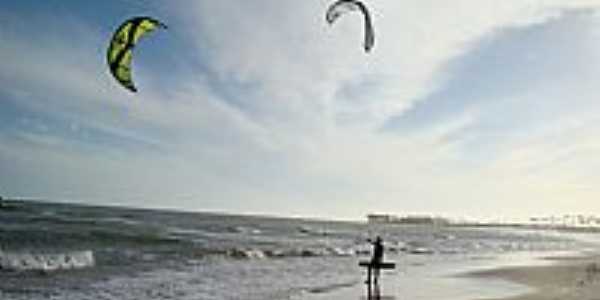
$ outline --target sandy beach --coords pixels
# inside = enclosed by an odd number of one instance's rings
[[[503,268],[489,271],[471,273],[468,275],[483,278],[489,277],[492,278],[498,278],[521,284],[526,285],[534,289],[534,292],[519,296],[503,299],[501,300],[547,300],[551,299],[564,300],[595,300],[600,299],[600,256],[567,257],[560,257],[548,258],[555,262],[553,265],[543,266]]]
[[[458,274],[454,276],[432,276],[431,280],[424,280],[421,284],[414,282],[410,284],[402,283],[401,280],[408,280],[410,276],[405,277],[389,276],[383,283],[381,299],[441,299],[488,300],[600,300],[600,255],[583,255],[581,256],[548,257],[529,266],[510,266]],[[353,287],[319,295],[312,295],[301,298],[310,300],[333,299],[339,300],[354,299],[367,299],[364,286],[360,284]],[[492,296],[497,290],[505,295]],[[470,284],[468,288],[462,287],[465,283]],[[414,292],[427,289],[427,292]],[[451,288],[456,284],[456,289]]]

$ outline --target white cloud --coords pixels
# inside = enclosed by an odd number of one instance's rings
[[[362,54],[362,25],[358,16],[347,17],[330,29],[322,16],[329,1],[224,1],[170,2],[160,9],[188,26],[176,29],[178,38],[190,39],[206,68],[189,77],[178,73],[176,83],[156,84],[160,75],[145,71],[143,65],[136,65],[138,80],[145,84],[139,96],[128,96],[108,78],[102,58],[105,36],[90,29],[75,34],[79,45],[65,44],[61,35],[49,35],[35,46],[18,35],[3,34],[0,55],[10,58],[0,71],[0,85],[11,86],[19,105],[37,113],[78,124],[76,134],[88,126],[124,138],[158,146],[159,151],[149,150],[95,152],[83,141],[75,142],[61,135],[22,133],[19,140],[10,135],[1,136],[0,159],[11,158],[13,170],[6,173],[37,178],[38,195],[51,194],[58,197],[102,199],[111,194],[109,201],[141,205],[346,217],[359,217],[368,210],[391,211],[429,211],[453,214],[520,213],[505,206],[501,201],[532,201],[525,213],[531,212],[547,201],[557,203],[548,210],[568,208],[567,194],[582,199],[583,206],[600,211],[592,202],[594,174],[580,171],[579,167],[594,161],[592,153],[598,147],[592,138],[598,125],[591,115],[577,139],[566,139],[579,129],[567,129],[575,118],[560,120],[554,129],[541,126],[535,130],[528,127],[523,139],[497,140],[497,153],[481,165],[466,148],[483,135],[497,133],[481,127],[482,119],[505,108],[520,109],[515,99],[497,99],[500,104],[489,106],[479,102],[424,130],[402,136],[378,130],[392,116],[401,115],[442,88],[455,74],[445,68],[450,61],[460,59],[505,28],[525,28],[562,17],[562,10],[600,6],[597,1],[401,1],[370,1],[378,37],[373,54]],[[566,97],[583,85],[578,78],[566,87],[531,91],[518,100],[529,103],[539,101],[539,97]],[[586,81],[587,89],[576,102],[595,112],[599,108],[589,104],[595,87]],[[559,106],[581,117],[586,111]],[[67,179],[60,181],[53,176],[58,169]],[[66,32],[73,26],[69,24],[53,32]],[[14,188],[27,196],[27,187]],[[600,69],[591,68],[589,76]]]

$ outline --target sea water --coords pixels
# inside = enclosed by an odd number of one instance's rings
[[[386,260],[397,262],[398,268],[394,273],[403,283],[433,281],[432,274],[442,274],[438,281],[464,266],[482,266],[503,255],[510,254],[571,250],[581,248],[581,243],[567,234],[548,231],[537,231],[495,228],[377,225],[372,224],[226,215],[36,203],[27,202],[9,211],[0,211],[0,299],[53,299],[57,300],[76,299],[141,299],[193,299],[220,300],[234,299],[257,300],[299,299],[313,295],[322,295],[361,285],[365,275],[357,265],[358,261],[368,259],[370,249],[365,240],[377,234],[384,238],[386,249]]]

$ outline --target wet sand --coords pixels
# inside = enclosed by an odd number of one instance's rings
[[[549,264],[539,263],[529,266],[512,266],[465,273],[449,277],[441,277],[433,276],[431,281],[420,284],[402,285],[400,280],[408,279],[392,275],[384,277],[382,299],[431,299],[433,294],[435,299],[478,300],[600,300],[600,255],[553,257],[543,259]],[[357,284],[349,288],[342,289],[329,293],[305,295],[299,299],[306,300],[327,300],[367,299],[365,285]],[[499,290],[506,290],[506,287],[497,289],[498,284],[503,282],[516,285],[512,293],[505,294],[519,295],[508,297],[499,296],[493,297],[494,289]],[[452,277],[456,279],[458,284],[464,285],[464,280],[472,285],[470,293],[452,291],[450,287],[440,288],[440,286],[452,284]],[[422,289],[426,286],[438,292],[427,292],[427,296],[414,293],[414,290]]]
[[[500,300],[600,300],[600,256],[596,256],[552,258],[550,259],[556,263],[548,266],[516,267],[510,268],[503,268],[487,271],[472,273],[468,275],[480,278],[493,278],[506,280],[531,287],[534,291],[527,294]]]

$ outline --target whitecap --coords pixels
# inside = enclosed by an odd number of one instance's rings
[[[0,270],[15,271],[45,271],[45,272],[61,270],[80,269],[94,266],[95,262],[94,253],[91,251],[77,251],[73,252],[49,254],[35,253],[13,253],[0,251]]]
[[[267,255],[262,251],[258,249],[239,249],[235,248],[228,251],[227,252],[227,256],[240,259],[263,259],[267,257]]]

